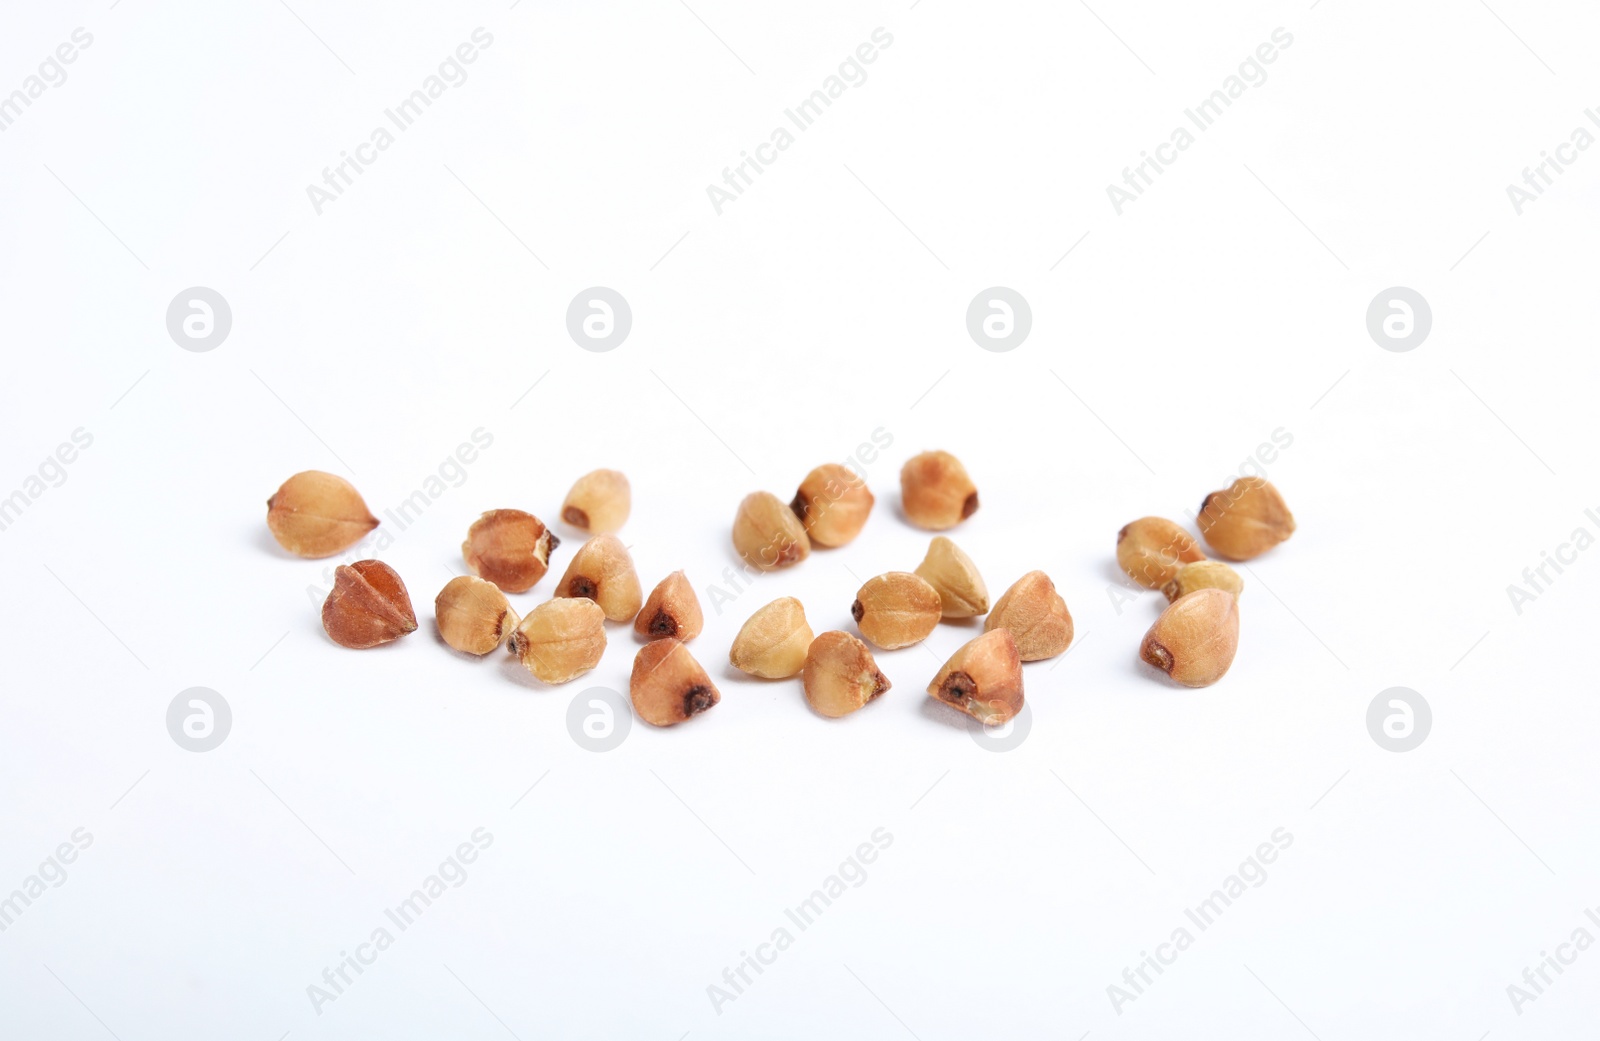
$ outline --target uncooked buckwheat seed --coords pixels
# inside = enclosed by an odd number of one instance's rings
[[[735,548],[746,562],[760,570],[775,570],[791,566],[804,560],[810,554],[810,540],[804,527],[791,508],[769,492],[755,492],[745,497],[739,507],[733,526],[732,535]]]
[[[790,596],[771,602],[752,614],[739,631],[730,649],[730,663],[742,671],[764,679],[784,679],[800,673],[814,638],[800,601]]]
[[[829,631],[818,636],[808,649],[802,675],[803,689],[807,702],[821,715],[836,718],[850,714],[883,695],[892,685],[877,667],[870,650],[856,637],[840,631]]]
[[[1175,578],[1180,564],[1205,559],[1194,538],[1174,522],[1161,517],[1144,517],[1125,526],[1118,532],[1116,550],[1118,563],[1135,582],[1149,589],[1160,589]]]
[[[609,533],[591,538],[575,553],[555,593],[556,598],[579,597],[591,599],[602,608],[607,619],[617,622],[631,622],[639,612],[642,602],[642,589],[630,554],[619,538]]]
[[[483,656],[496,649],[517,626],[520,620],[502,591],[492,583],[474,576],[458,576],[447,583],[436,597],[435,606],[436,624],[445,643],[459,651]]]
[[[1218,554],[1230,560],[1245,561],[1251,560],[1289,538],[1295,531],[1295,521],[1278,490],[1263,478],[1240,477],[1227,489],[1209,494],[1202,503],[1198,524],[1203,537]]]
[[[1140,652],[1141,659],[1165,672],[1175,681],[1188,687],[1204,687],[1216,682],[1229,670],[1236,651],[1239,633],[1238,600],[1231,592],[1217,588],[1204,588],[1180,597],[1166,608],[1144,637]]]
[[[670,638],[686,642],[699,635],[703,628],[703,614],[697,597],[684,572],[680,570],[669,575],[654,589],[635,618],[635,630],[638,635],[652,640]]]
[[[926,638],[935,629],[942,615],[942,603],[938,592],[924,579],[909,572],[889,572],[868,580],[859,590],[850,610],[863,635],[878,647],[889,650],[910,646]]]
[[[987,726],[1000,725],[1010,720],[1020,711],[1024,703],[1022,671],[1017,646],[1009,630],[999,628],[988,632],[964,645],[947,661],[927,687],[929,695],[960,710]]]
[[[936,536],[931,541],[924,560],[915,570],[915,574],[927,581],[937,592],[940,598],[943,618],[956,619],[980,616],[989,611],[989,595],[983,579],[970,557],[946,536]]]
[[[462,547],[463,558],[473,573],[508,592],[521,593],[531,589],[547,572],[551,553],[560,543],[559,538],[549,531],[540,519],[521,510],[498,509],[485,512],[471,526]]]
[[[333,642],[348,648],[365,649],[391,642],[416,630],[417,622],[408,593],[398,574],[385,563],[375,560],[364,560],[336,568],[334,585],[323,605],[321,615],[323,627]]]
[[[568,524],[593,534],[613,533],[621,528],[628,518],[631,508],[631,487],[625,475],[618,471],[609,469],[599,469],[580,477],[568,493],[562,508],[562,520]]]
[[[540,605],[527,614],[509,638],[506,648],[539,680],[551,684],[565,683],[593,669],[600,661],[606,646],[605,616],[598,604],[586,598],[557,598]]]
[[[986,619],[984,627],[986,632],[1002,628],[1012,632],[1021,661],[1045,660],[1065,652],[1071,645],[1074,634],[1074,624],[1065,602],[1048,576],[1042,571],[1035,570],[1025,575],[1004,593]]]
[[[708,675],[682,642],[670,638],[651,642],[639,651],[634,662],[630,683],[630,695],[636,711],[644,721],[658,727],[672,726],[704,712],[719,702],[720,694]]]
[[[336,554],[358,542],[379,524],[356,489],[341,477],[318,471],[305,471],[291,476],[268,501],[267,523],[275,539],[287,550],[301,557],[318,558]]]
[[[1182,596],[1203,588],[1219,588],[1238,596],[1242,592],[1243,584],[1242,579],[1235,570],[1221,561],[1203,560],[1180,565],[1176,577],[1162,588],[1162,592],[1171,603]]]
[[[908,520],[923,529],[941,530],[953,527],[973,514],[979,507],[978,493],[965,468],[955,456],[945,451],[928,451],[913,457],[904,464],[901,473],[902,507]]]
[[[791,509],[802,523],[812,541],[824,547],[839,547],[848,544],[860,533],[874,507],[874,496],[859,475],[842,464],[826,464],[813,469],[801,484],[791,504]]]

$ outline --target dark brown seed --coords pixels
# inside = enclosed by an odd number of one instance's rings
[[[407,590],[397,573],[386,564],[376,560],[364,560],[336,568],[334,586],[322,607],[322,624],[329,637],[339,645],[356,649],[364,649],[388,643],[416,630],[417,622]]]

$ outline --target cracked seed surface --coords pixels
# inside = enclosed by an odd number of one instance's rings
[[[462,547],[463,558],[471,571],[477,576],[493,583],[504,591],[518,593],[531,589],[547,572],[551,553],[561,542],[535,515],[514,509],[498,509],[485,512],[472,524]]]
[[[304,558],[318,558],[334,555],[356,544],[379,524],[354,486],[339,476],[319,471],[305,471],[291,476],[268,501],[267,524],[276,541],[286,550]]]

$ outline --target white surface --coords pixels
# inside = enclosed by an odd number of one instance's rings
[[[0,937],[7,1037],[903,1037],[1567,1038],[1593,1021],[1600,954],[1587,952],[1519,1015],[1505,991],[1600,904],[1592,596],[1600,553],[1588,551],[1519,615],[1505,590],[1600,508],[1593,455],[1595,151],[1586,152],[1519,217],[1504,188],[1572,132],[1595,99],[1596,12],[1578,3],[1095,5],[824,4],[778,10],[700,0],[574,11],[551,6],[126,3],[14,11],[0,42],[0,91],[11,91],[79,25],[95,42],[0,138],[0,323],[6,348],[0,483],[9,492],[79,426],[94,442],[0,539],[7,677],[0,719],[0,892],[19,884],[80,826],[94,842]],[[734,562],[727,531],[740,496],[761,487],[787,497],[810,466],[848,457],[881,426],[894,444],[868,471],[880,506],[857,543],[756,583],[692,644],[723,690],[716,710],[670,732],[637,724],[617,751],[586,753],[566,732],[568,703],[590,685],[625,689],[636,640],[619,626],[601,668],[560,690],[529,683],[505,656],[468,662],[436,642],[430,608],[478,511],[516,505],[552,519],[572,478],[598,465],[625,469],[636,490],[627,536],[647,586],[682,566],[702,591]],[[816,718],[793,683],[747,683],[722,664],[737,625],[762,602],[797,594],[819,630],[846,625],[857,576],[916,566],[927,540],[896,516],[898,465],[928,446],[956,451],[978,481],[984,507],[954,534],[998,593],[1026,569],[1047,569],[1068,599],[1081,641],[1064,661],[1027,667],[1032,733],[1008,754],[986,752],[921,693],[936,664],[971,632],[943,625],[925,647],[878,655],[895,689],[852,719]],[[1114,605],[1113,535],[1128,519],[1193,509],[1281,427],[1294,441],[1267,469],[1301,524],[1293,540],[1249,567],[1238,662],[1217,687],[1183,692],[1154,679],[1134,658],[1159,598]],[[494,444],[384,555],[408,581],[424,629],[387,650],[351,653],[327,642],[305,590],[329,564],[288,559],[266,535],[263,500],[293,471],[316,467],[350,475],[375,510],[399,505],[479,426]],[[494,36],[461,83],[318,217],[304,190],[481,25]],[[1120,218],[1104,191],[1281,25],[1294,45]],[[720,217],[704,192],[880,25],[893,46]],[[333,1003],[313,1009],[310,986],[480,826],[494,841],[453,888]],[[1106,990],[1280,827],[1293,845],[1142,997],[1116,1011]],[[706,991],[880,827],[893,845],[735,1001],[716,1011]],[[169,301],[195,284],[218,289],[234,309],[231,336],[210,354],[178,350],[163,326]],[[963,326],[974,293],[1000,284],[1028,297],[1034,330],[1016,352],[979,351]],[[632,336],[608,355],[578,350],[563,323],[575,292],[614,286],[633,308]],[[1369,300],[1398,284],[1432,303],[1433,334],[1412,353],[1380,351],[1364,329]],[[1398,684],[1430,700],[1435,727],[1416,751],[1386,753],[1366,733],[1368,702]],[[164,729],[168,702],[197,684],[226,696],[234,728],[214,752],[184,752]]]

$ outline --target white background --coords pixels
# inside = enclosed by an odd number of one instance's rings
[[[0,937],[8,1038],[601,1038],[906,1037],[1566,1038],[1594,1022],[1600,953],[1586,952],[1519,1015],[1505,990],[1600,905],[1591,550],[1517,613],[1505,590],[1600,509],[1593,458],[1595,151],[1518,216],[1504,190],[1600,103],[1594,10],[1576,3],[1091,3],[742,5],[708,0],[592,5],[121,2],[13,8],[0,37],[0,94],[16,89],[80,25],[94,42],[0,137],[1,494],[11,494],[79,426],[94,443],[0,538],[7,671],[0,720],[0,894],[18,886],[80,826],[94,842]],[[710,714],[595,755],[568,736],[568,704],[591,685],[625,690],[636,639],[619,625],[601,667],[566,688],[543,688],[504,655],[468,661],[436,640],[430,611],[472,517],[516,506],[553,520],[570,481],[597,465],[624,469],[635,487],[627,538],[647,588],[678,567],[704,592],[735,560],[727,534],[739,498],[762,487],[788,498],[807,469],[849,457],[881,427],[894,445],[867,469],[879,506],[859,541],[757,581],[691,644],[723,691]],[[998,594],[1027,569],[1049,571],[1078,623],[1073,651],[1025,670],[1033,730],[1012,752],[990,752],[921,692],[939,662],[975,630],[942,625],[926,645],[877,656],[895,689],[855,717],[817,718],[793,682],[753,683],[724,664],[739,623],[770,598],[799,595],[817,630],[845,626],[858,577],[917,565],[928,539],[898,517],[897,469],[932,446],[957,452],[979,484],[983,509],[954,533]],[[1160,596],[1119,603],[1114,533],[1146,513],[1182,519],[1282,428],[1294,442],[1264,469],[1294,508],[1300,531],[1247,571],[1239,658],[1214,688],[1177,690],[1135,659]],[[401,503],[478,427],[494,445],[382,555],[408,582],[423,628],[392,647],[353,653],[327,641],[306,590],[330,563],[291,559],[266,534],[263,501],[295,470],[345,474],[378,513]],[[893,46],[720,217],[704,191],[881,25]],[[454,87],[319,216],[305,192],[480,25],[494,40]],[[1293,46],[1120,217],[1105,191],[1281,25]],[[334,1002],[315,1009],[306,992],[479,826],[494,844]],[[1279,827],[1294,843],[1142,996],[1117,1010],[1106,992]],[[736,1000],[715,1009],[707,991],[879,827],[893,845]],[[1432,304],[1432,335],[1411,353],[1383,351],[1365,331],[1368,303],[1388,286],[1411,286]],[[617,351],[586,353],[565,332],[568,301],[595,284],[626,295],[635,327]],[[232,333],[211,353],[182,351],[165,331],[167,305],[189,286],[213,287],[232,304]],[[964,328],[968,301],[998,284],[1031,302],[1032,335],[1010,354],[980,351]],[[192,685],[216,689],[233,707],[232,733],[214,752],[185,752],[166,732],[167,704]],[[1386,752],[1367,734],[1367,705],[1398,684],[1432,704],[1433,732],[1413,752]]]

